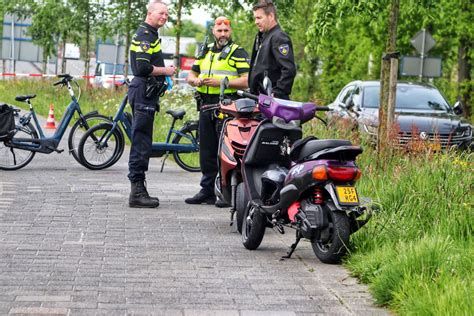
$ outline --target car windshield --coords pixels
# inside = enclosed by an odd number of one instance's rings
[[[449,107],[442,95],[435,89],[426,87],[401,85],[397,86],[396,105],[396,109],[434,110],[441,111],[447,111]],[[372,108],[379,108],[380,86],[369,86],[364,88],[363,103],[363,107]]]

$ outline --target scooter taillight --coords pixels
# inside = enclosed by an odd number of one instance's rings
[[[355,167],[344,167],[328,166],[327,169],[329,178],[336,181],[350,181],[357,180],[361,177],[361,172],[359,168]]]

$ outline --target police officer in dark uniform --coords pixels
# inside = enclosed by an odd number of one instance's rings
[[[229,79],[229,86],[224,92],[227,98],[237,99],[236,89],[246,89],[248,85],[248,72],[250,67],[248,63],[248,54],[243,48],[232,42],[231,37],[231,21],[225,17],[217,17],[213,28],[214,42],[203,49],[194,64],[186,81],[191,85],[197,87],[198,106],[219,103],[220,81],[226,77]],[[200,160],[201,169],[203,174],[200,181],[201,189],[197,194],[184,200],[188,204],[214,204],[219,207],[229,206],[222,201],[217,201],[214,192],[214,185],[218,170],[218,144],[222,122],[215,115],[213,111],[200,111],[199,118]]]
[[[132,40],[130,48],[130,58],[131,66],[134,77],[129,87],[128,96],[133,112],[132,136],[129,160],[129,172],[128,177],[131,183],[131,192],[129,198],[129,206],[139,208],[152,208],[160,206],[158,198],[150,197],[145,186],[145,173],[148,169],[150,154],[151,156],[154,117],[157,109],[160,94],[166,90],[165,75],[171,76],[175,71],[173,66],[165,67],[158,35],[158,29],[166,23],[168,18],[168,9],[165,3],[158,2],[151,2],[147,8],[147,15],[145,21],[140,24]]]
[[[249,76],[249,87],[252,94],[267,93],[263,87],[263,78],[267,75],[271,81],[273,89],[273,95],[278,98],[285,99],[289,99],[296,73],[292,43],[288,35],[282,31],[278,23],[276,9],[271,0],[260,0],[253,8],[253,12],[256,24],[259,30],[254,43],[251,60],[251,68]]]

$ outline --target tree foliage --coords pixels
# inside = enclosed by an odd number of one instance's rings
[[[361,1],[351,0],[316,0],[313,9],[314,14],[307,32],[308,41],[307,52],[320,58],[322,62],[322,73],[318,80],[322,83],[318,96],[327,102],[334,99],[335,95],[349,80],[360,79],[378,79],[380,72],[380,62],[386,38],[386,21],[388,21],[387,0],[380,1],[372,0]],[[424,28],[430,31],[437,42],[436,46],[430,51],[428,55],[443,57],[443,78],[434,79],[434,83],[439,85],[443,88],[451,102],[464,91],[472,91],[472,67],[468,67],[469,71],[462,83],[456,84],[459,67],[459,58],[471,66],[473,52],[472,47],[474,30],[472,22],[473,18],[473,6],[471,2],[443,0],[439,1],[425,0],[421,1],[401,0],[400,5],[400,14],[397,37],[397,47],[403,55],[417,55],[409,40],[420,30]],[[467,51],[463,56],[459,56],[459,48],[463,42],[463,38]],[[374,62],[372,71],[368,71],[369,58],[372,54]],[[471,100],[465,99],[465,104],[468,109],[472,107]],[[415,80],[418,78],[405,78]]]
[[[293,95],[297,99],[318,99],[322,103],[330,102],[341,88],[349,81],[357,79],[379,79],[382,54],[386,46],[389,0],[274,0],[282,29],[292,37],[298,69]],[[78,43],[82,50],[82,56],[87,60],[87,45],[97,39],[107,39],[115,41],[117,35],[127,40],[123,44],[128,45],[131,36],[145,16],[147,0],[111,0],[107,1],[91,0],[3,0],[3,11],[25,17],[30,16],[34,19],[30,31],[35,43],[42,46],[47,56],[57,55],[58,40]],[[428,55],[442,57],[442,77],[432,81],[441,88],[452,104],[458,97],[463,100],[468,109],[472,108],[473,76],[474,10],[472,1],[454,0],[400,0],[400,13],[396,45],[402,55],[417,55],[409,40],[423,27],[430,31],[437,43]],[[225,15],[232,19],[234,40],[250,52],[257,29],[254,24],[251,7],[255,0],[171,0],[169,6],[171,28],[161,33],[185,36],[193,36],[201,41],[207,31],[186,19],[177,24],[179,4],[182,15],[197,7],[205,8],[212,16]],[[87,40],[88,31],[93,38]],[[418,78],[400,78],[414,80]]]

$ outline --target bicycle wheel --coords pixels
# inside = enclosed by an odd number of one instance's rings
[[[39,138],[36,130],[31,123],[24,125],[19,124],[19,116],[15,116],[16,127],[16,131],[11,141],[0,142],[0,170],[16,170],[24,167],[31,162],[37,152],[15,148],[5,145],[9,143],[14,142],[15,138],[26,138],[37,139]]]
[[[103,123],[92,127],[84,134],[79,143],[78,150],[79,158],[82,164],[89,169],[94,170],[98,170],[108,168],[117,162],[123,153],[125,144],[123,135],[119,128],[112,129],[112,124],[108,123]]]
[[[68,145],[69,151],[72,155],[75,160],[81,164],[82,164],[79,158],[77,150],[81,138],[84,132],[90,129],[90,127],[106,122],[111,122],[111,119],[107,116],[96,113],[89,113],[84,116],[84,122],[80,118],[72,125],[68,138]]]
[[[176,163],[183,169],[190,172],[199,172],[201,171],[199,159],[199,149],[193,152],[173,152],[173,157]],[[183,135],[177,133],[172,142],[174,144],[191,144],[194,142],[199,145],[198,140],[198,128],[197,124],[189,124],[181,129],[180,131]]]

